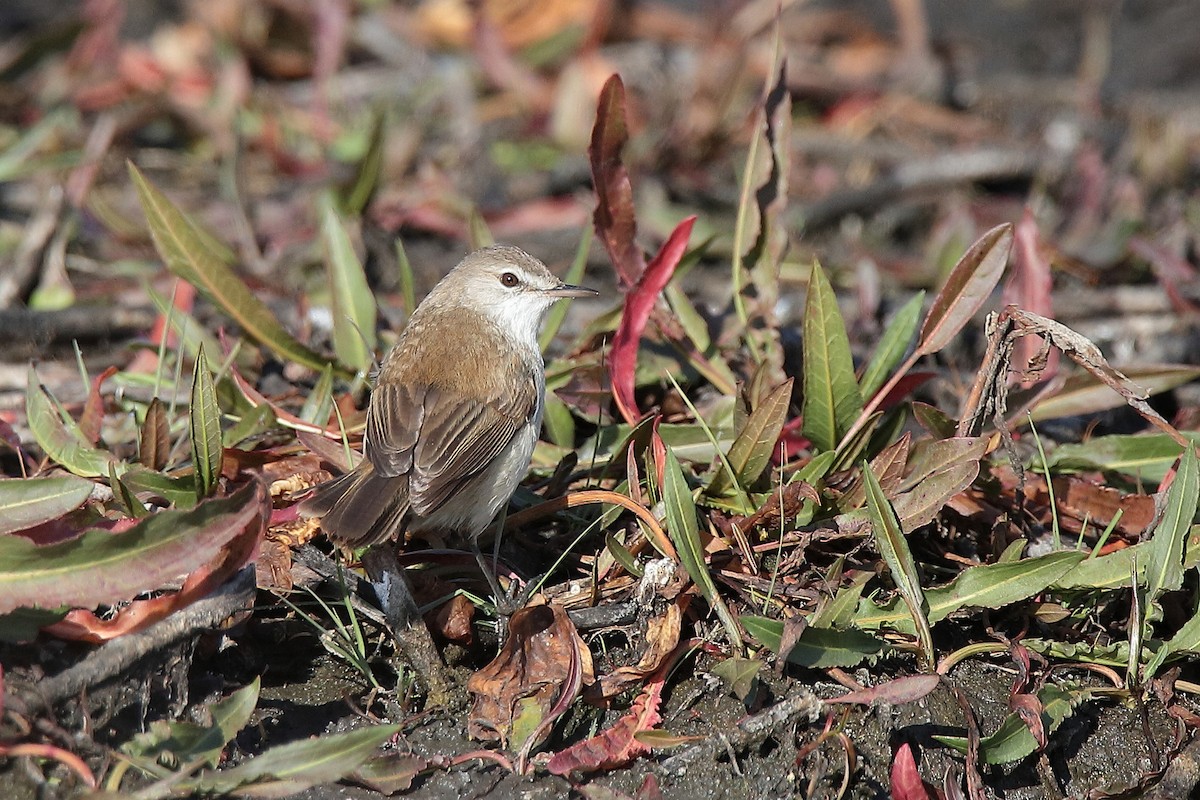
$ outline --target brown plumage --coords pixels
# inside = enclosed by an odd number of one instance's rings
[[[507,500],[526,471],[541,426],[545,372],[536,337],[541,318],[557,299],[594,293],[561,283],[536,259],[516,248],[497,246],[473,252],[449,273],[417,308],[398,341],[381,366],[368,409],[363,461],[353,470],[325,484],[302,507],[302,514],[322,517],[322,529],[332,538],[358,547],[384,541],[406,530],[437,528],[477,536]]]

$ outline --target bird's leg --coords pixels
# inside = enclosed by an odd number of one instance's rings
[[[488,582],[493,596],[500,628],[500,636],[501,642],[505,637],[507,619],[527,603],[531,594],[531,585],[527,585],[523,590],[517,590],[515,583],[507,592],[500,586],[496,573],[499,557],[499,552],[507,511],[504,507],[498,518],[491,562],[489,565],[480,548],[477,537],[471,537],[472,548],[480,568]]]
[[[428,628],[422,619],[407,578],[396,557],[394,542],[372,546],[362,557],[362,563],[374,588],[382,610],[394,634],[398,652],[402,659],[424,679],[428,688],[430,707],[447,705],[452,697],[451,682]]]

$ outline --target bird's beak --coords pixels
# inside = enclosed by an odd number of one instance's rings
[[[565,283],[550,289],[544,290],[545,295],[555,298],[579,298],[595,296],[599,294],[596,290],[589,288],[580,286],[565,284]]]

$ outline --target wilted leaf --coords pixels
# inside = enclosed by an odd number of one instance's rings
[[[170,433],[165,406],[159,398],[155,396],[147,407],[145,418],[139,433],[139,461],[145,466],[153,470],[162,470],[168,462],[170,451]]]
[[[909,491],[896,495],[893,507],[900,520],[902,530],[908,533],[932,521],[946,504],[954,497],[969,487],[973,483],[979,472],[979,462],[968,462],[952,465],[946,469],[931,474]]]
[[[930,795],[921,778],[909,743],[905,742],[898,749],[894,757],[890,771],[890,794],[893,800],[930,800]]]
[[[803,433],[819,451],[835,450],[840,439],[850,428],[863,409],[863,401],[856,378],[845,324],[832,288],[819,264],[813,263],[804,316],[803,417]]]
[[[599,98],[596,118],[588,151],[597,201],[594,217],[595,230],[608,253],[622,286],[629,289],[638,283],[645,268],[645,258],[636,240],[636,223],[631,182],[621,159],[621,152],[628,139],[625,116],[625,90],[620,76],[613,74],[605,84]]]
[[[5,534],[34,526],[57,518],[82,505],[90,497],[94,483],[76,476],[57,476],[22,479],[0,479],[0,534]]]
[[[930,693],[940,685],[941,677],[935,673],[926,675],[908,676],[888,680],[877,685],[825,700],[826,703],[833,703],[873,705],[883,702],[892,705],[897,705],[919,701]]]
[[[1033,422],[1070,416],[1081,416],[1111,409],[1125,405],[1125,400],[1089,371],[1069,376],[1060,389],[1040,400],[1033,407],[1030,414]],[[1124,375],[1146,391],[1148,396],[1159,394],[1189,383],[1200,377],[1200,367],[1181,365],[1133,365],[1122,369]],[[1014,396],[1010,409],[1017,402]],[[1019,419],[1018,423],[1024,423],[1027,419]]]
[[[589,651],[561,606],[528,606],[512,616],[509,625],[509,635],[502,650],[491,663],[471,676],[466,686],[475,698],[468,721],[468,733],[472,738],[497,742],[505,749],[532,748],[549,734],[550,724],[558,717],[551,712],[561,706],[563,711],[577,695],[582,678],[590,682],[591,666]]]
[[[1013,305],[1046,317],[1054,317],[1052,293],[1053,284],[1050,261],[1045,253],[1038,227],[1031,208],[1027,205],[1021,218],[1017,223],[1014,232],[1013,268],[1002,292],[1001,303],[1006,306]],[[1033,361],[1039,350],[1041,343],[1032,337],[1025,337],[1015,344],[1013,355],[1016,368],[1023,369]],[[1041,380],[1050,380],[1057,374],[1060,354],[1057,350],[1051,348],[1041,373]]]
[[[573,773],[586,773],[626,765],[639,755],[648,751],[649,747],[638,740],[637,734],[653,729],[662,720],[659,712],[663,682],[659,680],[648,684],[632,705],[629,711],[610,728],[591,738],[579,742],[555,754],[545,766],[552,774],[565,776]]]
[[[1008,222],[992,229],[979,238],[963,255],[936,296],[921,328],[917,349],[920,356],[936,353],[948,344],[985,303],[1000,279],[1006,266],[1013,239],[1013,226]]]

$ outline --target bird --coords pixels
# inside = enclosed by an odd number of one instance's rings
[[[545,369],[537,334],[547,312],[559,300],[597,295],[595,290],[562,282],[541,261],[515,246],[496,245],[473,251],[451,270],[416,308],[397,341],[381,363],[367,409],[362,460],[353,469],[321,485],[301,506],[303,516],[320,518],[320,526],[330,539],[350,547],[363,547],[396,539],[407,532],[442,531],[468,536],[482,566],[477,540],[526,475],[541,427],[545,401]]]

